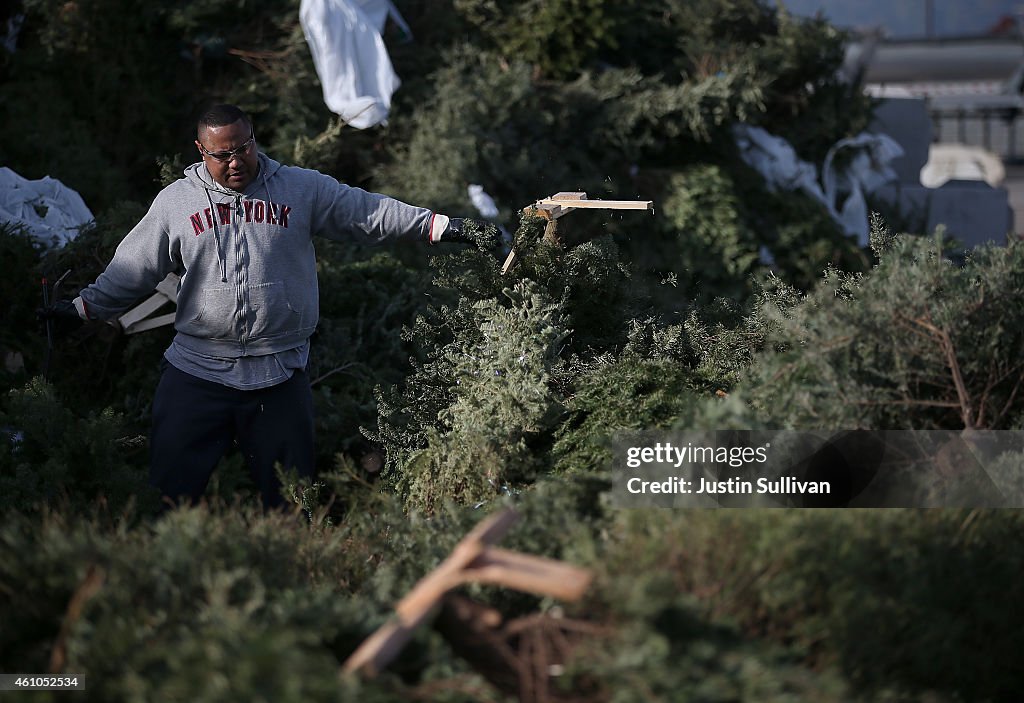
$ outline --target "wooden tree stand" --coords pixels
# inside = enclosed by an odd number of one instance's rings
[[[168,302],[176,304],[178,285],[181,278],[172,272],[166,276],[156,287],[154,294],[138,305],[120,316],[118,322],[125,334],[132,334],[174,323],[175,313],[170,313],[151,318],[149,316]]]
[[[653,201],[629,200],[610,200],[588,199],[586,192],[560,192],[523,208],[523,214],[527,216],[539,216],[547,221],[544,238],[555,245],[564,246],[564,237],[560,235],[557,220],[572,212],[580,210],[634,210],[653,211]],[[502,267],[502,275],[512,267],[517,257],[514,247],[509,253]]]
[[[543,615],[518,620],[500,628],[501,616],[495,611],[467,600],[446,596],[451,589],[469,582],[493,584],[568,601],[578,600],[592,581],[592,574],[587,570],[554,560],[505,550],[492,546],[504,536],[519,516],[515,511],[507,509],[493,515],[478,524],[453,550],[450,556],[416,585],[395,607],[395,617],[365,640],[341,667],[344,674],[356,672],[372,677],[381,672],[410,640],[414,631],[444,605],[437,627],[458,652],[468,653],[467,660],[479,666],[482,674],[503,690],[516,690],[524,701],[560,700],[549,697],[548,680],[565,661],[575,639],[593,626]]]

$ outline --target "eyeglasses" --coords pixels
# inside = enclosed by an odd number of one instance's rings
[[[249,139],[243,145],[231,150],[216,152],[209,152],[200,142],[199,146],[203,153],[218,162],[229,162],[234,156],[241,156],[248,153],[255,140],[253,132]]]

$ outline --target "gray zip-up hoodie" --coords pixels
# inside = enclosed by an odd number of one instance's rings
[[[299,346],[311,335],[319,319],[318,294],[313,236],[368,243],[402,240],[436,241],[448,218],[387,197],[347,186],[317,171],[282,165],[260,153],[260,173],[242,194],[217,184],[201,162],[186,168],[185,177],[167,186],[157,196],[147,214],[120,243],[110,264],[95,282],[80,292],[88,316],[107,320],[119,314],[140,297],[150,293],[170,271],[181,275],[175,323],[176,343],[202,354],[233,358],[274,353]]]

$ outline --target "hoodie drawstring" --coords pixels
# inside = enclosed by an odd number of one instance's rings
[[[210,191],[215,188],[218,193],[229,194],[233,191],[227,191],[217,186],[212,187],[206,179],[206,175],[213,180],[204,164],[199,164],[202,171],[197,174],[204,187],[210,207],[218,258],[221,266],[221,283],[227,283],[226,268],[226,254],[223,248],[227,246],[227,240],[230,230],[226,231],[224,241],[222,241],[218,221],[219,213],[212,199]],[[260,174],[264,188],[267,194],[268,201],[267,205],[272,218],[274,215],[273,202],[267,175],[268,168],[260,163]],[[234,205],[236,226],[239,227],[243,217],[242,195],[235,195],[235,201]],[[261,160],[266,159],[261,155]]]
[[[271,218],[276,217],[274,213],[272,196],[270,192],[269,185],[266,173],[266,169],[262,169],[262,175],[263,185],[267,193],[268,201],[268,208]]]
[[[218,219],[218,213],[215,207],[208,189],[204,189],[207,195],[214,227],[214,232],[216,243],[218,257],[220,261],[222,272],[222,282],[226,284],[226,257],[222,252],[221,238],[219,234]]]

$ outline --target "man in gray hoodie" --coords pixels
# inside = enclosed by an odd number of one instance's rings
[[[84,319],[112,319],[149,292],[171,271],[181,276],[174,327],[177,333],[164,355],[162,375],[154,398],[151,441],[151,481],[167,499],[198,501],[219,461],[236,441],[268,508],[283,502],[275,472],[276,462],[306,478],[314,473],[312,396],[306,371],[311,337],[319,318],[314,236],[361,243],[469,241],[461,221],[344,184],[316,171],[282,165],[259,151],[249,117],[234,105],[217,105],[204,114],[198,122],[196,146],[203,160],[185,169],[185,176],[161,190],[148,212],[119,245],[109,266],[65,310]]]

